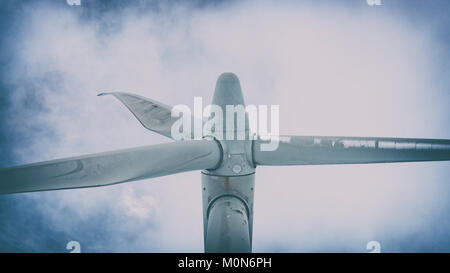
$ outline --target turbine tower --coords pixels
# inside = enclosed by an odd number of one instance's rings
[[[249,131],[247,115],[244,128],[238,128],[236,121],[231,129],[226,126],[227,120],[223,122],[223,128],[214,128],[224,133],[245,134],[245,140],[228,140],[206,135],[201,140],[185,140],[162,144],[68,158],[0,169],[0,194],[105,186],[195,170],[202,170],[202,188],[204,235],[204,252],[252,252],[252,242],[255,171],[257,166],[341,164],[350,164],[450,160],[450,139],[387,138],[365,137],[279,136],[278,149],[266,152],[262,147],[271,141],[261,136],[252,136]],[[171,129],[177,119],[171,116],[172,108],[159,102],[129,93],[113,92],[99,95],[111,94],[123,103],[134,115],[145,128],[168,137],[172,139]],[[245,105],[239,80],[233,73],[224,73],[218,78],[212,104],[220,107],[225,114],[227,105]]]

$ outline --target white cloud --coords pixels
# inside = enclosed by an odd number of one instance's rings
[[[17,153],[27,162],[162,142],[167,140],[144,129],[125,108],[112,98],[95,97],[100,91],[120,91],[133,92],[170,104],[193,104],[193,96],[203,96],[205,103],[211,99],[216,78],[221,72],[232,71],[240,77],[245,99],[248,104],[280,104],[280,133],[298,134],[421,137],[448,137],[449,129],[441,126],[439,121],[449,113],[438,93],[428,91],[435,68],[430,53],[436,40],[423,29],[414,29],[400,17],[370,14],[363,9],[339,9],[286,3],[278,6],[265,2],[256,1],[223,6],[220,10],[180,8],[164,14],[125,12],[114,20],[120,23],[116,31],[106,32],[98,22],[78,18],[68,10],[58,10],[50,6],[42,6],[28,11],[30,16],[25,19],[27,32],[18,43],[18,56],[13,80],[19,87],[23,79],[47,78],[50,73],[57,73],[63,79],[58,86],[53,82],[42,83],[36,94],[43,97],[48,111],[31,111],[31,119],[18,118],[24,132],[34,139],[29,147],[19,147]],[[365,251],[365,243],[379,238],[406,237],[424,228],[443,207],[438,205],[443,187],[436,173],[446,173],[448,163],[412,163],[408,164],[257,168],[254,237],[254,251],[309,251],[338,250]],[[107,231],[114,239],[110,246],[97,246],[108,252],[107,247],[130,251],[202,251],[203,244],[199,174],[190,173],[104,188],[29,194],[38,200],[58,228],[69,232],[82,219],[88,219],[103,211],[125,218],[126,222],[113,222],[118,226]],[[134,237],[139,239],[127,244],[117,238],[147,225],[138,222],[146,220],[156,227]],[[37,120],[45,128],[44,132],[30,130]],[[77,218],[67,219],[62,209],[69,209]],[[55,138],[45,139],[47,131],[56,134]],[[19,88],[14,95],[18,102],[22,96]],[[27,111],[17,103],[16,111]]]

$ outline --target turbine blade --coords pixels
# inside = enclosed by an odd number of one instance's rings
[[[147,146],[135,148],[75,157],[55,160],[8,168],[0,169],[0,194],[38,191],[102,186],[114,184],[173,174],[188,171],[214,168],[220,162],[221,156],[220,148],[215,141],[201,140],[183,141],[172,143]]]
[[[253,154],[255,164],[260,165],[308,165],[331,164],[352,164],[375,163],[402,162],[427,161],[441,161],[450,160],[450,139],[428,139],[404,138],[351,137],[299,136],[280,136],[278,149],[271,151],[263,151],[261,145],[270,142],[267,140],[255,139]]]
[[[171,127],[178,118],[171,117],[171,111],[172,107],[164,104],[138,95],[121,92],[111,92],[109,93],[101,93],[97,96],[112,95],[115,97],[127,107],[143,126],[147,129],[165,136],[171,138]],[[194,123],[194,117],[191,116],[191,122]],[[193,134],[190,139],[194,139]],[[190,132],[193,132],[192,128]]]

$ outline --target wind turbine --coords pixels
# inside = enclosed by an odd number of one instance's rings
[[[236,134],[243,129],[246,135],[245,140],[223,140],[207,136],[200,140],[186,140],[169,143],[61,159],[7,168],[0,170],[0,194],[105,186],[201,169],[202,177],[203,221],[204,225],[204,252],[251,252],[254,198],[254,178],[256,166],[349,164],[450,160],[450,139],[387,138],[367,137],[284,136],[280,136],[277,150],[267,151],[261,147],[270,141],[260,137],[254,137],[249,134],[249,128],[239,129],[235,126],[232,133]],[[177,119],[171,116],[171,107],[155,101],[132,94],[115,92],[110,94],[116,97],[129,109],[145,128],[171,138],[171,128]],[[212,103],[224,109],[226,105],[245,105],[239,80],[233,73],[224,73],[218,78]]]

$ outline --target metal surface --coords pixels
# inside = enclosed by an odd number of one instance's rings
[[[112,95],[125,105],[144,127],[154,132],[158,133],[167,137],[172,138],[171,131],[172,125],[176,122],[178,118],[172,117],[171,114],[172,107],[156,101],[138,95],[121,92],[112,92],[108,93],[101,93],[97,96]],[[193,128],[191,128],[191,139],[194,139]],[[191,118],[192,123],[194,122],[194,118],[192,115]]]
[[[233,113],[233,115],[227,116],[227,106],[238,106],[245,110],[245,105],[239,80],[233,73],[223,73],[217,80],[216,86],[213,98],[212,104],[221,107],[223,114],[223,126],[215,129],[224,137],[220,139],[215,139],[220,143],[223,153],[223,158],[220,166],[213,170],[206,171],[206,173],[213,175],[226,176],[234,176],[251,174],[255,172],[255,166],[252,157],[252,144],[253,136],[250,135],[248,118],[247,113]],[[240,126],[239,121],[244,121],[244,126]],[[206,137],[211,139],[211,136]],[[239,139],[239,136],[244,137]]]
[[[251,252],[253,223],[254,183],[254,174],[230,177],[209,175],[202,172],[202,190],[203,212],[204,234],[204,242],[205,252]]]
[[[213,168],[220,162],[221,152],[218,146],[214,141],[202,140],[193,140],[148,146],[111,152],[88,155],[55,160],[9,168],[0,169],[0,194],[50,190],[92,187],[109,185],[182,172]]]
[[[450,160],[450,140],[440,139],[389,138],[361,137],[335,137],[313,136],[280,136],[278,149],[274,151],[261,151],[260,145],[268,141],[256,140],[254,144],[253,157],[256,165],[305,165],[328,164],[351,164],[374,163],[399,162],[428,161],[437,161]]]
[[[252,242],[255,171],[256,165],[291,165],[346,164],[399,162],[450,160],[450,140],[360,137],[288,136],[280,136],[278,149],[271,151],[263,151],[260,146],[269,142],[250,135],[247,113],[242,115],[239,123],[237,114],[227,118],[227,106],[245,107],[239,79],[233,73],[224,73],[217,80],[213,101],[222,110],[224,119],[222,125],[214,129],[223,134],[223,139],[214,134],[204,136],[205,140],[185,141],[50,161],[10,168],[0,169],[0,193],[8,193],[75,188],[102,186],[188,171],[202,169],[202,185],[204,240],[205,252],[251,252]],[[147,129],[171,138],[171,127],[177,119],[171,117],[171,108],[158,102],[135,95],[124,93],[111,93],[123,103]],[[241,120],[245,120],[244,127]]]

